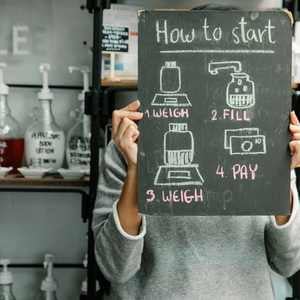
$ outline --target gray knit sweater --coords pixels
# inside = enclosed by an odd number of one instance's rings
[[[122,299],[126,300],[143,299],[151,300],[208,299],[268,300],[274,298],[270,277],[270,266],[276,271],[284,276],[289,276],[300,269],[300,211],[298,207],[298,197],[294,177],[291,182],[294,201],[292,216],[287,224],[279,227],[276,223],[274,217],[260,216],[239,216],[173,217],[143,216],[141,229],[139,235],[131,236],[122,229],[117,213],[116,206],[126,174],[126,164],[114,144],[110,142],[105,155],[99,186],[99,194],[94,213],[94,231],[96,243],[96,255],[99,266],[104,275],[111,283],[111,293],[106,299]]]

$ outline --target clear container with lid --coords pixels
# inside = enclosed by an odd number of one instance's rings
[[[50,69],[50,65],[46,64],[42,64],[39,69],[43,75],[43,87],[38,96],[40,104],[40,117],[35,120],[27,129],[25,135],[25,154],[27,165],[34,168],[48,168],[56,170],[62,167],[64,158],[65,144],[65,137],[64,132],[56,123],[52,110],[52,105],[53,95],[49,89],[48,84],[48,70]]]
[[[13,167],[15,170],[21,166],[23,158],[24,152],[24,138],[19,124],[16,119],[12,115],[8,103],[9,88],[4,82],[4,73],[3,69],[6,67],[6,63],[0,63],[0,167]]]
[[[3,269],[1,273],[0,274],[0,300],[16,300],[16,299],[13,293],[13,278],[12,273],[8,271],[8,266],[10,263],[11,262],[7,259],[2,259],[1,258],[0,263],[3,267]]]
[[[67,135],[67,144],[66,155],[68,166],[71,169],[83,170],[89,173],[90,167],[90,144],[91,134],[90,127],[91,125],[90,116],[84,114],[84,105],[85,93],[89,91],[89,87],[88,76],[89,71],[88,67],[84,66],[80,68],[78,67],[69,67],[69,70],[71,73],[76,70],[81,72],[83,76],[83,88],[82,92],[78,95],[78,99],[80,102],[80,110],[79,115],[74,124],[69,131]]]
[[[53,276],[53,268],[54,256],[50,254],[46,254],[45,256],[44,263],[44,268],[47,270],[47,274],[44,280],[42,281],[40,290],[35,300],[57,300],[57,296],[56,293],[58,286],[56,281]]]

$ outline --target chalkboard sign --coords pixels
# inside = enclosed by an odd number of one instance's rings
[[[139,208],[142,213],[157,215],[273,215],[289,213],[289,172],[290,158],[288,149],[289,135],[288,129],[291,100],[291,24],[288,15],[281,11],[252,12],[232,11],[142,11],[139,17],[139,98],[142,104],[143,118],[139,125],[141,133],[138,153],[139,175]]]
[[[129,36],[129,31],[128,27],[121,27],[104,25],[103,28],[102,46],[102,50],[108,52],[128,52]]]

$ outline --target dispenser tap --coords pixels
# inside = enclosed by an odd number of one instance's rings
[[[48,71],[51,69],[50,64],[46,63],[44,63],[40,65],[39,69],[42,74],[42,82],[43,86],[41,91],[39,94],[39,99],[42,100],[51,100],[54,98],[49,88],[49,82]]]
[[[90,70],[88,66],[83,66],[79,67],[73,66],[69,66],[69,72],[72,73],[75,71],[79,71],[82,73],[83,77],[83,89],[81,93],[79,94],[78,99],[83,101],[86,92],[89,92],[89,74]]]
[[[44,269],[47,269],[47,274],[48,278],[51,278],[53,274],[53,266],[54,256],[51,254],[46,254],[45,257],[43,264],[44,265]]]
[[[6,272],[8,271],[8,265],[10,264],[10,260],[8,259],[1,259],[0,261],[0,265],[4,266],[3,267],[3,271]]]
[[[242,69],[241,62],[237,61],[227,61],[223,62],[210,62],[208,66],[208,70],[210,74],[215,75],[216,75],[220,72],[218,71],[221,70],[233,68],[234,72],[237,73],[241,72]]]
[[[8,95],[9,93],[9,88],[4,82],[4,68],[6,68],[7,64],[3,62],[1,62],[0,65],[0,94],[3,95]]]
[[[0,82],[4,82],[4,80],[3,69],[6,68],[7,64],[6,66],[6,63],[1,62],[0,65]]]

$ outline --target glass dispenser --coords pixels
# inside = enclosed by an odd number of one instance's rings
[[[63,131],[57,124],[52,112],[52,105],[53,95],[48,86],[48,72],[50,69],[50,64],[41,64],[40,69],[43,79],[43,87],[41,91],[38,95],[38,97],[40,104],[40,117],[35,120],[27,129],[25,135],[25,150],[26,161],[29,167],[38,168],[48,168],[56,170],[62,166],[64,157],[65,143],[65,136]]]
[[[44,263],[44,267],[47,271],[47,275],[45,279],[42,281],[40,291],[37,297],[36,296],[36,300],[57,300],[56,292],[58,287],[57,283],[53,276],[53,266],[54,256],[50,254],[46,254],[45,257]]]
[[[71,169],[83,170],[89,173],[90,165],[90,140],[91,136],[90,125],[90,117],[84,114],[84,105],[85,93],[89,91],[89,83],[88,78],[89,68],[85,66],[81,67],[69,67],[70,74],[74,71],[80,71],[83,76],[83,88],[82,92],[78,95],[78,99],[80,102],[80,111],[79,115],[74,124],[69,131],[67,137],[67,147],[66,154],[68,166]]]
[[[4,63],[0,63],[0,167],[13,167],[15,170],[21,166],[24,152],[24,139],[21,132],[21,128],[18,122],[13,117],[9,108],[8,103],[9,88],[4,82],[4,69],[7,65]]]
[[[13,293],[13,278],[12,273],[8,271],[8,266],[10,263],[11,262],[7,259],[4,259],[0,260],[0,265],[4,266],[3,267],[3,271],[0,274],[0,300],[16,300],[16,299]]]

